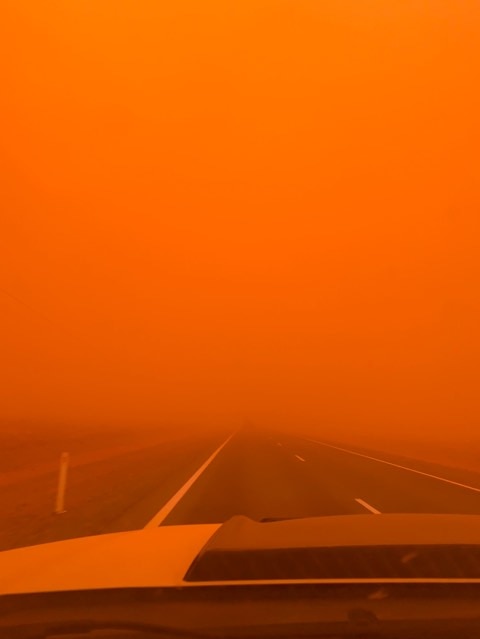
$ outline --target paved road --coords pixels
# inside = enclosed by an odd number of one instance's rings
[[[143,449],[113,454],[107,458],[72,466],[68,481],[65,513],[57,516],[52,513],[58,474],[52,472],[15,484],[0,486],[2,509],[0,516],[0,550],[81,536],[138,529],[148,526],[222,522],[234,515],[241,514],[258,519],[364,513],[420,512],[429,513],[480,513],[480,474],[460,469],[453,469],[377,451],[361,449],[344,442],[336,443],[259,430],[245,429],[230,437],[224,433],[166,441]]]
[[[161,511],[161,517],[151,523],[160,525],[221,522],[236,514],[242,514],[256,519],[366,513],[420,512],[427,513],[480,513],[480,478],[472,473],[452,470],[421,462],[329,443],[259,431],[238,433],[227,443],[173,508]]]

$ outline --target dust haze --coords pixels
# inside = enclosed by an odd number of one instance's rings
[[[478,387],[479,336],[478,167],[480,92],[480,6],[475,2],[318,0],[129,2],[31,2],[5,2],[2,21],[2,171],[0,420],[6,433],[16,428],[113,429],[198,433],[213,429],[231,430],[245,423],[383,445],[407,441],[469,444],[477,435],[480,410]]]

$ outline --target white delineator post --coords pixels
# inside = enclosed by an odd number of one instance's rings
[[[69,453],[65,452],[61,454],[60,460],[60,464],[58,484],[56,500],[55,507],[55,514],[61,514],[65,512],[65,494],[66,488],[67,474],[69,462]]]

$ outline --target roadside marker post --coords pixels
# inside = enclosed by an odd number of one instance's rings
[[[66,488],[67,474],[69,463],[69,453],[65,452],[61,454],[57,493],[55,507],[55,514],[61,514],[65,512],[65,494]]]

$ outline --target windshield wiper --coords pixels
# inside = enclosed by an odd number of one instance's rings
[[[0,627],[0,639],[45,639],[54,639],[58,636],[89,634],[98,631],[129,631],[143,634],[176,639],[218,639],[228,637],[239,639],[243,637],[251,639],[271,639],[279,637],[283,639],[297,639],[302,636],[306,639],[337,639],[347,637],[365,639],[372,631],[378,638],[389,639],[397,639],[401,636],[405,639],[421,639],[426,636],[437,637],[443,639],[453,639],[458,636],[477,637],[480,628],[479,619],[472,618],[430,621],[426,620],[400,620],[378,621],[374,616],[361,614],[350,617],[347,621],[315,624],[294,624],[287,629],[277,625],[244,629],[239,633],[232,629],[218,628],[212,633],[204,633],[191,630],[184,630],[158,624],[123,621],[76,621],[7,626]]]

